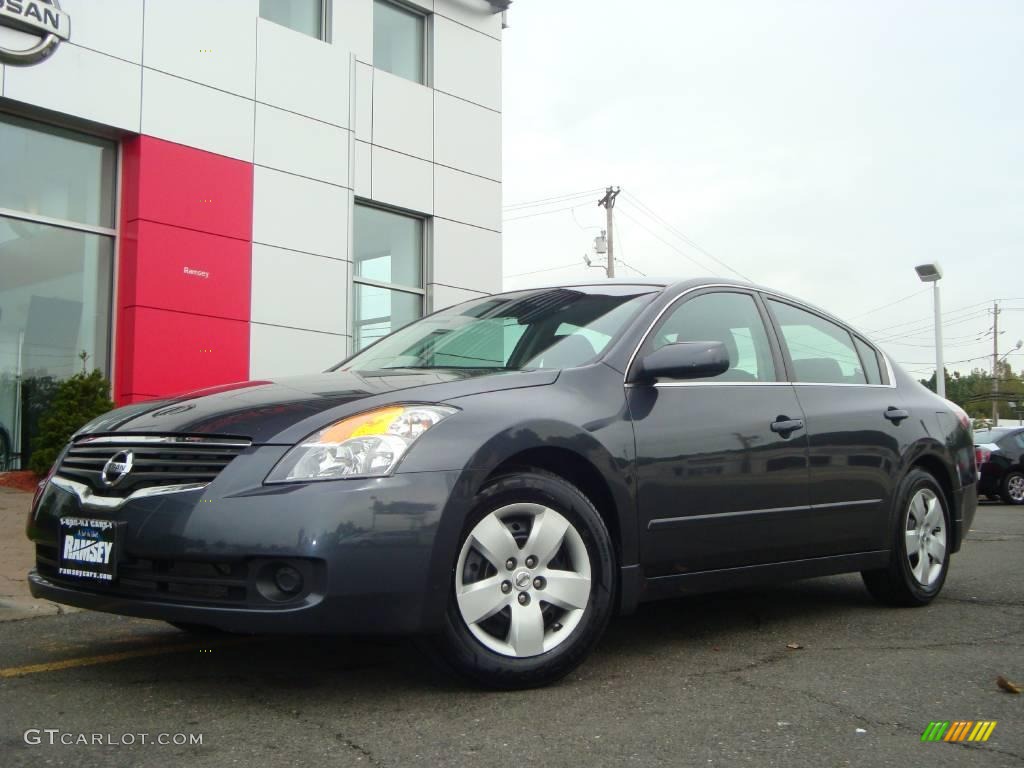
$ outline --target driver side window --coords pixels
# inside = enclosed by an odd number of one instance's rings
[[[723,343],[729,355],[730,368],[718,376],[695,381],[729,382],[776,382],[775,366],[766,330],[754,299],[750,294],[715,292],[700,295],[685,301],[669,313],[652,336],[651,351],[667,344],[678,342],[718,341]]]

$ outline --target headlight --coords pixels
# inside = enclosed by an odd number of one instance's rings
[[[353,477],[382,476],[390,473],[410,447],[424,432],[457,410],[448,406],[426,405],[406,405],[385,407],[341,420],[311,435],[289,451],[268,475],[266,482],[275,483],[329,480]]]

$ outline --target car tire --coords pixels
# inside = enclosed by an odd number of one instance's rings
[[[1010,505],[1020,505],[1024,504],[1024,475],[1019,471],[1014,470],[1006,473],[1001,484],[1000,500],[1004,503]]]
[[[886,568],[862,572],[863,581],[873,597],[884,604],[915,607],[929,604],[941,591],[948,572],[952,539],[949,504],[941,487],[930,473],[920,469],[912,469],[901,482],[895,498],[896,509],[891,541],[891,559]]]
[[[506,690],[542,687],[565,676],[585,660],[605,632],[614,610],[617,580],[616,559],[608,530],[593,504],[579,489],[552,473],[531,469],[499,477],[482,488],[463,529],[448,591],[449,601],[442,632],[431,641],[435,657],[464,678],[483,687]]]

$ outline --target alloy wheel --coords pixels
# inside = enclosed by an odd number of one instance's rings
[[[1007,481],[1007,494],[1013,502],[1019,504],[1024,502],[1024,475],[1014,474]]]
[[[912,497],[908,506],[906,521],[906,555],[912,575],[920,585],[927,587],[935,583],[941,575],[945,566],[946,556],[946,528],[942,505],[936,493],[928,488],[922,488]]]
[[[473,636],[488,649],[501,655],[519,658],[537,656],[552,650],[568,638],[581,620],[590,601],[592,579],[590,556],[579,532],[561,513],[538,503],[514,503],[490,512],[473,527],[460,552],[455,579],[455,595],[460,615]]]

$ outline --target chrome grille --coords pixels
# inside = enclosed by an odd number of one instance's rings
[[[138,490],[157,486],[203,484],[211,482],[238,455],[250,445],[249,441],[233,438],[140,436],[86,437],[75,442],[67,452],[55,474],[87,485],[94,491],[105,496],[125,497]],[[131,471],[112,487],[102,483],[101,476],[105,464],[121,451],[131,451],[133,456]]]

